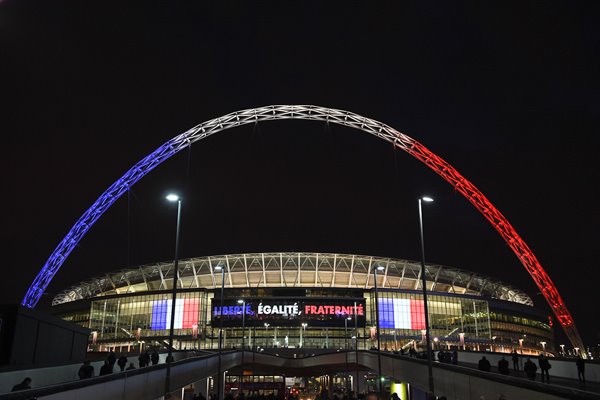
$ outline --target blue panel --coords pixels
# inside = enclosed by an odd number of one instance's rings
[[[167,329],[167,323],[168,301],[166,300],[160,300],[156,301],[153,301],[152,311],[151,330],[162,330]]]
[[[387,328],[394,329],[394,315],[393,298],[378,298],[379,323],[380,329]]]

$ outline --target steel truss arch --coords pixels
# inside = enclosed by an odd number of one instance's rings
[[[265,121],[292,119],[323,121],[361,130],[391,143],[422,162],[449,183],[468,200],[489,222],[499,233],[521,262],[541,291],[574,347],[585,349],[572,317],[554,284],[537,259],[533,252],[499,210],[470,182],[448,163],[414,139],[381,122],[347,111],[310,105],[273,105],[233,112],[204,122],[171,139],[136,164],[104,192],[80,218],[54,250],[30,286],[21,304],[31,308],[35,306],[52,279],[74,248],[93,225],[107,209],[133,185],[152,170],[170,157],[193,143],[224,130],[248,124]]]

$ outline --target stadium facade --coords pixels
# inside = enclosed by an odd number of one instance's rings
[[[179,349],[217,349],[218,331],[222,326],[225,348],[253,347],[326,348],[370,348],[376,345],[375,277],[378,289],[381,348],[391,350],[423,345],[424,311],[419,263],[400,259],[344,254],[283,252],[224,255],[181,260],[175,316],[175,347]],[[430,328],[435,347],[444,348],[455,346],[476,350],[513,351],[536,354],[545,346],[546,351],[554,351],[553,330],[547,312],[534,307],[531,298],[521,290],[486,276],[452,267],[428,264],[426,268]],[[173,262],[141,266],[97,277],[64,290],[53,299],[52,313],[91,329],[90,349],[123,351],[154,346],[165,346],[169,335],[173,276]],[[219,301],[223,284],[223,304]]]

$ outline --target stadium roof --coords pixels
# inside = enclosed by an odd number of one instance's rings
[[[305,252],[276,252],[272,253],[250,253],[201,257],[179,260],[180,278],[177,286],[184,289],[204,288],[213,289],[220,288],[220,272],[215,271],[215,266],[225,267],[225,288],[262,287],[278,287],[369,288],[373,287],[374,269],[379,266],[385,267],[378,275],[378,288],[385,288],[417,290],[421,288],[421,267],[419,262],[406,260],[371,256]],[[173,280],[173,262],[161,262],[106,274],[78,284],[59,293],[53,300],[52,305],[101,296],[171,289]],[[526,293],[507,284],[477,273],[440,265],[426,264],[427,289],[434,292],[477,295],[533,306],[532,300]]]

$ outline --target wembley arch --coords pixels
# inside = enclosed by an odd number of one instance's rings
[[[447,162],[414,139],[381,122],[347,111],[310,105],[273,105],[233,112],[204,122],[171,139],[136,164],[106,190],[79,219],[57,246],[33,281],[21,304],[32,309],[36,305],[52,279],[77,244],[107,209],[133,185],[165,160],[194,143],[219,132],[240,126],[264,121],[292,119],[322,121],[357,129],[389,142],[422,162],[448,182],[471,203],[482,214],[504,239],[533,279],[550,306],[573,346],[583,350],[584,346],[571,315],[553,282],[529,247],[499,210],[469,181]]]

